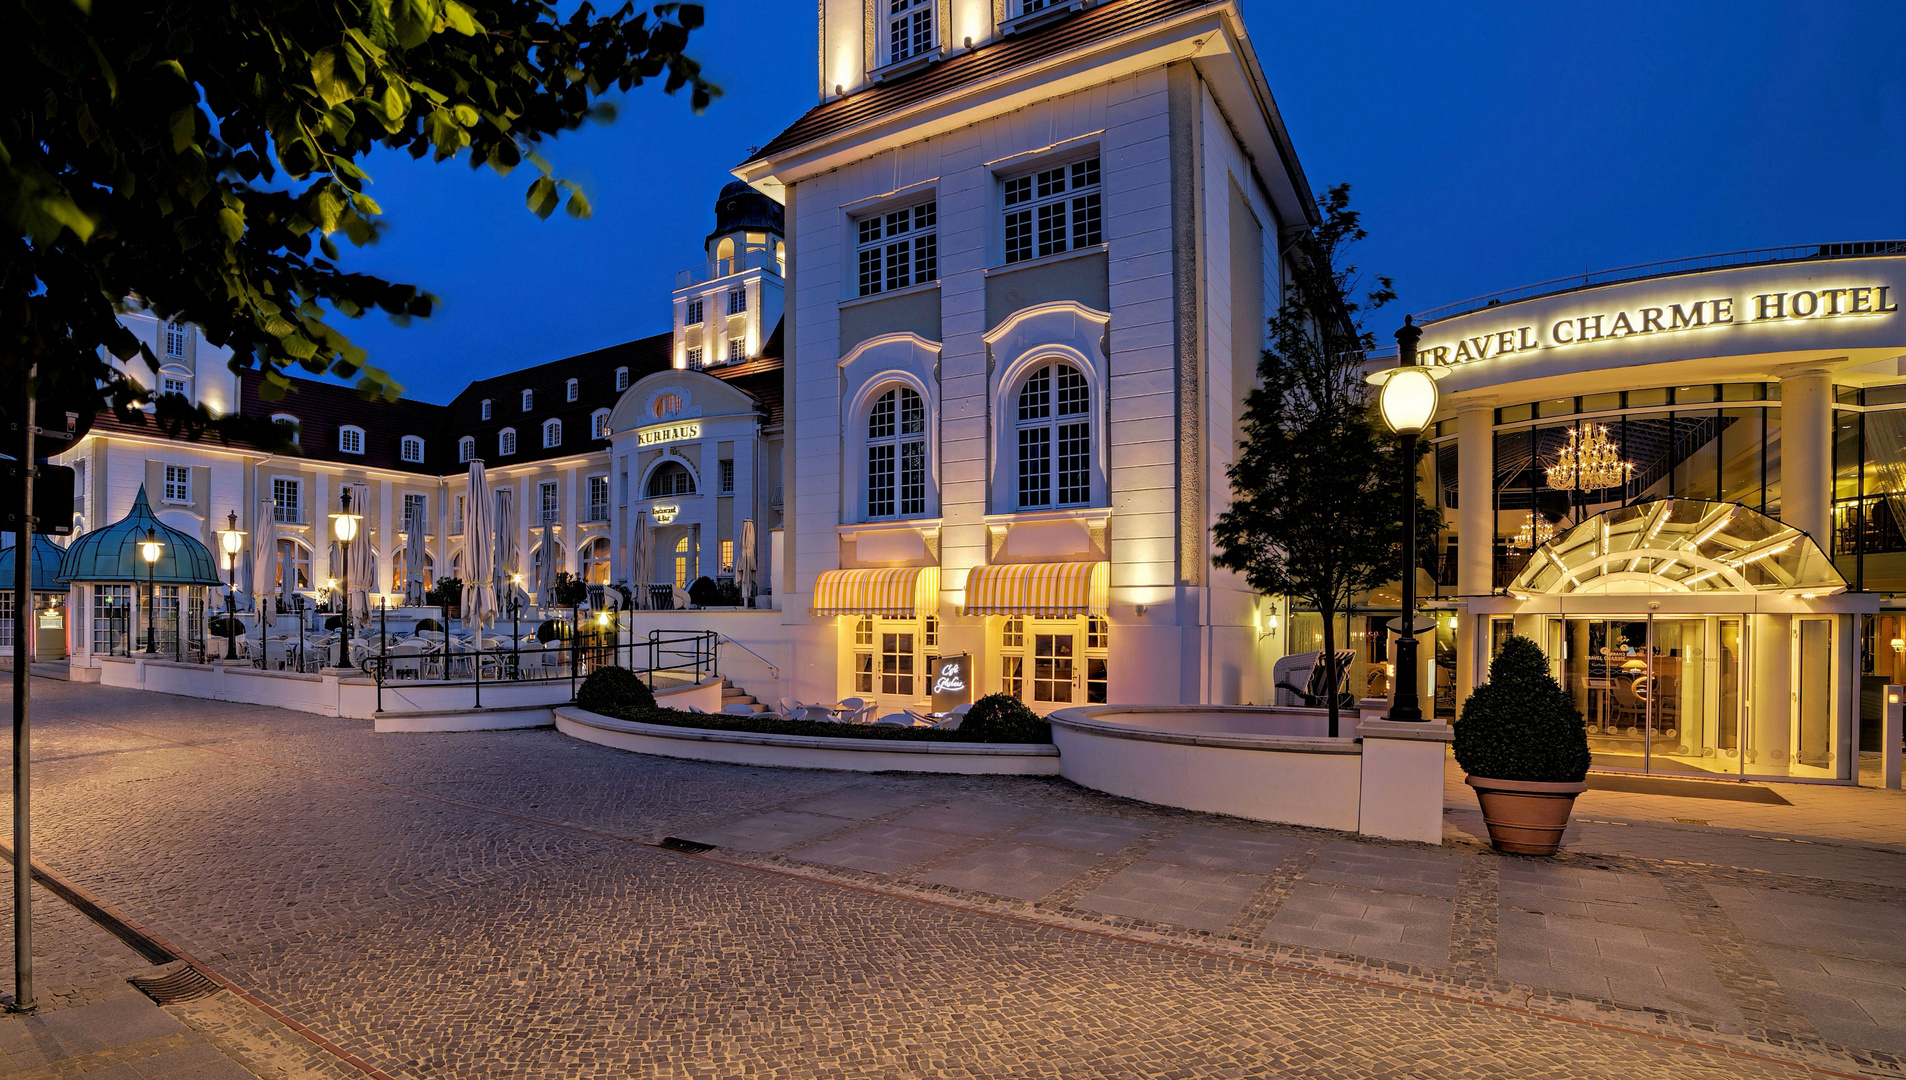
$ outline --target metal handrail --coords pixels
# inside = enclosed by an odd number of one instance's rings
[[[1753,249],[1635,265],[1550,280],[1460,301],[1417,313],[1416,320],[1421,324],[1453,317],[1501,304],[1563,293],[1589,287],[1712,269],[1789,262],[1906,253],[1906,240],[1878,240]]]
[[[740,649],[756,659],[767,667],[772,678],[778,680],[780,676],[778,667],[745,645],[725,635],[718,635],[719,640]]]

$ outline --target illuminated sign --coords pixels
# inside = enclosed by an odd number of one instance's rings
[[[957,705],[971,702],[971,653],[938,659],[934,664],[934,674],[931,691],[933,711],[937,713],[947,712]]]
[[[697,439],[701,438],[701,428],[699,423],[679,423],[646,428],[638,431],[638,445],[644,447]]]
[[[1458,339],[1454,344],[1427,345],[1418,351],[1422,363],[1440,366],[1454,366],[1545,349],[1562,348],[1632,338],[1732,326],[1748,328],[1836,318],[1889,316],[1899,311],[1897,299],[1890,296],[1892,286],[1867,285],[1825,289],[1755,293],[1739,297],[1707,297],[1659,306],[1641,306],[1562,318],[1543,325],[1522,325]]]
[[[651,508],[657,523],[663,525],[671,524],[679,514],[679,505],[658,505]]]

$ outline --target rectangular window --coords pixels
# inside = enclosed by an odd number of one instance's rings
[[[173,376],[165,376],[163,379],[162,392],[166,394],[175,394],[183,396],[187,393],[187,382],[184,378]]]
[[[363,431],[354,427],[346,427],[339,430],[339,450],[346,453],[363,454]]]
[[[1017,698],[1023,698],[1023,670],[1024,660],[1023,656],[1009,655],[1001,657],[1001,692]]]
[[[163,498],[166,503],[187,503],[191,502],[190,483],[190,468],[186,466],[165,465],[164,470]]]
[[[687,300],[685,306],[684,325],[690,326],[701,324],[704,320],[704,303],[702,298],[697,297]]]
[[[165,353],[168,358],[181,359],[186,356],[186,342],[187,330],[184,325],[168,321],[165,325]]]
[[[929,201],[895,211],[873,214],[859,220],[857,245],[859,295],[865,296],[937,280],[937,202]]]
[[[1088,704],[1104,704],[1108,701],[1107,694],[1108,679],[1107,672],[1108,661],[1104,658],[1087,658],[1086,663],[1086,699]]]
[[[99,584],[94,586],[94,599],[92,617],[92,652],[109,655],[126,651],[131,619],[131,586],[127,584]]]
[[[869,446],[868,513],[870,517],[894,516],[894,464],[896,448],[893,444],[878,444]]]
[[[1072,700],[1073,677],[1073,636],[1069,634],[1035,634],[1034,641],[1033,701],[1066,703]]]
[[[913,697],[914,693],[915,660],[914,637],[913,633],[882,633],[881,638],[881,694],[891,696]]]
[[[926,616],[923,622],[923,647],[930,649],[938,649],[939,641],[939,628],[937,616]]]
[[[741,288],[729,290],[728,297],[728,313],[731,315],[745,313],[748,309],[746,289]]]
[[[873,656],[872,651],[859,651],[854,654],[854,689],[855,693],[871,695],[874,691]]]
[[[576,402],[579,398],[579,380],[573,378],[566,381],[566,400],[569,402]]]
[[[731,539],[722,539],[719,543],[719,555],[718,574],[733,574],[735,567],[735,541]]]
[[[1023,429],[1018,432],[1019,482],[1019,506],[1024,509],[1050,505],[1050,477],[1051,459],[1050,442],[1053,428],[1043,427]]]
[[[733,460],[723,460],[719,462],[720,470],[720,492],[724,494],[733,494],[735,489],[735,464]]]
[[[534,395],[533,390],[526,389],[521,392],[521,411],[526,412],[532,411],[533,407]]]
[[[1093,158],[1006,180],[1003,185],[1005,258],[1008,264],[1102,243],[1102,221],[1099,159]]]
[[[559,484],[554,481],[546,481],[539,484],[540,523],[545,525],[558,523],[560,519],[560,501]]]
[[[609,517],[609,481],[606,474],[588,477],[588,520],[595,522],[607,521]]]
[[[887,12],[886,30],[888,63],[897,63],[927,52],[934,45],[934,0],[886,0]]]
[[[492,418],[492,401],[484,398],[481,402],[480,414],[482,420],[487,421]]]
[[[512,429],[506,429],[499,433],[499,455],[512,455],[516,453],[517,447],[516,432]]]
[[[728,360],[732,362],[740,361],[746,359],[744,339],[732,338],[728,342]]]
[[[402,519],[405,533],[414,532],[428,534],[428,529],[427,495],[406,493],[403,497]]]
[[[1058,468],[1056,501],[1060,504],[1076,504],[1088,502],[1090,498],[1090,424],[1086,423],[1058,424]]]
[[[301,492],[301,481],[296,479],[283,478],[273,478],[273,514],[275,522],[286,524],[303,524]]]
[[[629,383],[629,370],[625,367],[616,369],[615,378],[615,387],[618,392],[626,390]]]
[[[452,535],[463,535],[465,510],[467,495],[456,495],[453,502],[453,512],[451,524]]]
[[[686,350],[686,366],[691,369],[700,368],[702,365],[703,350],[699,347],[688,347]]]

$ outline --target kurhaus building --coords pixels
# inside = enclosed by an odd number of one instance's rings
[[[1865,721],[1867,748],[1876,749],[1880,686],[1906,678],[1906,323],[1898,303],[1906,284],[1906,241],[1743,252],[1548,283],[1427,313],[1418,350],[1421,361],[1448,369],[1422,485],[1445,513],[1445,555],[1432,563],[1444,610],[1433,649],[1439,713],[1452,716],[1508,633],[1534,638],[1586,716],[1597,766],[1664,772],[1851,781]]]

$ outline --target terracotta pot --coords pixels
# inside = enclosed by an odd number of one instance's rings
[[[1559,783],[1504,780],[1471,776],[1466,781],[1476,792],[1493,846],[1499,852],[1546,856],[1556,854],[1575,799],[1587,786],[1585,782]]]

